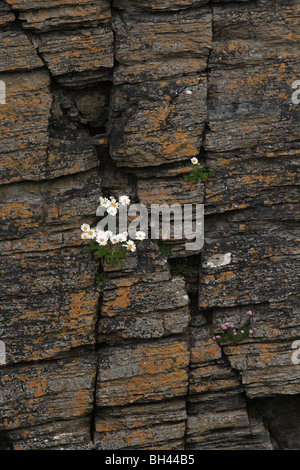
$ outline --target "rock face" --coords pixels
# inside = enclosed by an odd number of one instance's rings
[[[300,449],[300,371],[299,253],[299,175],[298,171],[299,105],[292,98],[292,83],[300,78],[297,34],[300,18],[296,0],[217,1],[201,0],[34,0],[0,0],[0,84],[5,83],[6,103],[0,105],[0,136],[1,292],[0,339],[2,343],[0,373],[0,449],[188,449]],[[187,253],[181,240],[173,240],[168,260],[155,240],[143,241],[119,268],[101,267],[109,281],[101,288],[94,283],[100,264],[84,251],[79,229],[83,222],[94,223],[99,196],[128,194],[132,200],[146,204],[205,204],[205,242],[201,251]],[[239,343],[216,341],[226,321],[242,328],[248,320],[247,312],[252,311],[250,336]],[[190,183],[182,177],[191,171],[191,158],[195,156],[212,168],[215,174],[202,183]]]

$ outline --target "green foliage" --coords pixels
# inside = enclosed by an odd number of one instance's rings
[[[186,262],[187,261],[177,261],[175,265],[173,266],[172,267],[172,274],[184,276],[184,275],[188,274],[189,270],[189,268]]]
[[[172,250],[172,247],[163,242],[160,242],[159,245],[159,249],[162,256],[169,257],[170,254]]]
[[[96,276],[95,283],[100,286],[103,287],[105,283],[109,281],[109,279],[102,273],[103,274],[99,274]]]
[[[209,176],[213,176],[214,174],[210,167],[205,164],[201,167],[195,164],[192,172],[186,175],[184,175],[184,179],[189,181],[196,182],[201,182],[206,181]]]
[[[110,243],[104,246],[99,245],[98,243],[93,240],[90,240],[90,243],[84,248],[88,251],[92,253],[94,257],[99,258],[106,261],[106,262],[110,268],[117,267],[122,267],[122,261],[127,255],[127,251],[126,247],[113,245]]]
[[[229,327],[225,330],[223,332],[220,336],[220,338],[216,337],[219,343],[232,343],[237,344],[249,337],[250,333],[249,334],[250,326],[246,325],[240,329],[239,328],[235,328]],[[234,330],[235,332],[237,334],[234,334]]]

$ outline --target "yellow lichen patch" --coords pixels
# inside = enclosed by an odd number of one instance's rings
[[[220,358],[221,351],[219,346],[216,342],[211,339],[208,340],[204,343],[202,342],[194,348],[192,348],[191,354],[191,358],[192,362],[197,363],[199,363],[217,359]]]
[[[170,109],[168,105],[168,102],[165,102],[165,104],[157,107],[153,109],[145,109],[142,111],[143,115],[143,118],[147,124],[147,126],[151,125],[151,131],[158,130],[160,129],[162,125],[166,120],[168,116],[170,113]]]
[[[215,278],[218,282],[222,282],[226,280],[230,280],[234,275],[234,272],[232,271],[221,271],[218,276],[215,276]]]
[[[178,368],[187,365],[187,349],[185,344],[179,343],[176,343],[165,346],[161,346],[155,351],[151,348],[143,347],[138,349],[141,356],[141,361],[139,362],[139,366],[141,373],[151,375],[156,374],[158,370],[161,372],[167,372],[173,368]]]
[[[108,316],[114,316],[115,314],[115,309],[123,309],[127,308],[130,303],[131,297],[132,295],[130,289],[125,287],[121,287],[116,290],[114,298],[110,299],[110,301],[108,304],[104,305],[102,310],[104,315],[105,314]]]
[[[77,390],[74,396],[70,402],[70,406],[72,410],[72,416],[79,416],[83,415],[86,411],[89,403],[90,401],[90,391],[85,389],[80,389],[82,390]]]
[[[47,393],[47,380],[46,378],[43,374],[41,370],[37,369],[36,373],[36,377],[35,375],[29,375],[17,374],[16,377],[19,381],[23,383],[25,388],[26,388],[29,395],[33,399],[39,398]]]
[[[161,397],[168,397],[181,396],[185,394],[187,389],[187,370],[180,369],[173,372],[160,374],[139,376],[130,378],[130,380],[118,380],[111,382],[103,382],[99,388],[98,393],[98,401],[99,405],[114,406],[128,404],[147,399],[156,401],[161,399]]]

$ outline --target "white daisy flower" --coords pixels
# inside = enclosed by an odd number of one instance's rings
[[[131,240],[128,240],[127,244],[125,245],[128,250],[132,252],[136,251],[136,247],[135,243]]]
[[[117,203],[115,199],[111,199],[110,207],[112,207],[117,209],[119,208],[119,204],[118,201]]]
[[[100,197],[100,202],[101,206],[107,208],[111,205],[111,201],[107,198]]]
[[[88,238],[93,239],[96,237],[96,232],[95,230],[90,228],[88,231],[89,232],[85,232],[88,234]]]
[[[104,233],[106,232],[98,232],[96,239],[96,240],[98,243],[98,244],[103,246],[107,244],[108,238],[106,234]]]
[[[136,234],[136,239],[139,240],[144,240],[146,236],[146,233],[142,231],[137,231]]]
[[[111,238],[113,234],[112,231],[108,230],[106,231],[105,232],[106,236],[109,238]]]
[[[198,164],[198,159],[195,157],[194,156],[191,160],[192,164],[195,164],[193,165]]]
[[[119,242],[125,242],[127,239],[127,235],[124,234],[124,233],[121,233],[117,234],[118,243]]]
[[[84,232],[81,234],[81,238],[85,240],[89,239],[89,237],[87,233],[88,232]]]
[[[117,235],[112,235],[110,238],[111,243],[113,244],[117,244],[119,241]]]
[[[119,201],[122,205],[128,205],[130,204],[130,200],[128,196],[124,195],[122,196],[120,196]]]
[[[115,216],[117,213],[117,208],[115,207],[111,207],[111,206],[107,209],[107,213],[110,215]]]
[[[90,229],[90,225],[88,224],[82,224],[81,226],[81,230],[84,232],[88,232]]]

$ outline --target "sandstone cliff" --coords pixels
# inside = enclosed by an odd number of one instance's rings
[[[300,365],[292,362],[293,343],[300,338],[299,291],[299,204],[298,171],[299,105],[292,102],[292,83],[299,78],[299,3],[295,0],[0,0],[0,79],[6,86],[6,105],[0,104],[0,134],[1,293],[0,338],[7,352],[0,369],[0,449],[300,449]],[[143,203],[201,203],[205,205],[205,245],[201,251],[187,255],[182,242],[173,242],[169,260],[160,252],[157,241],[148,240],[130,255],[121,269],[103,269],[109,280],[102,288],[94,283],[100,265],[84,251],[79,229],[82,222],[96,223],[95,210],[99,196],[129,194],[133,201]],[[241,326],[249,309],[253,312],[252,335],[238,344],[221,344],[212,337],[219,335],[225,321]],[[215,174],[202,183],[189,183],[182,177],[190,171],[193,156],[211,167]]]

